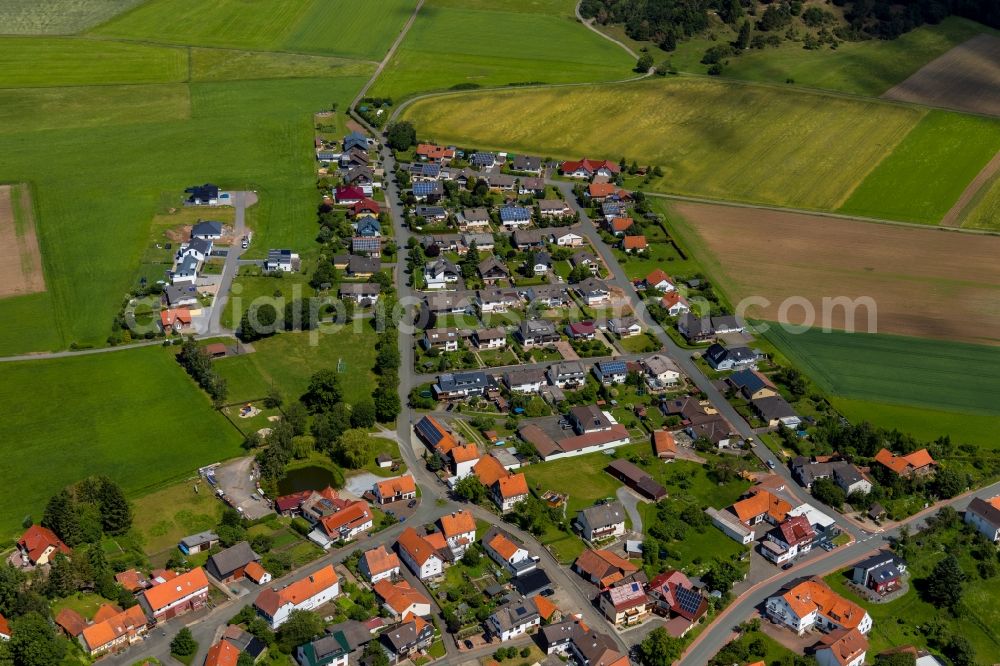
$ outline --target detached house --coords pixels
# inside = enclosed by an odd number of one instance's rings
[[[24,566],[40,566],[50,563],[58,552],[68,556],[73,552],[51,530],[40,525],[31,525],[17,542],[17,548]]]
[[[411,526],[403,531],[397,542],[397,546],[401,559],[419,579],[424,580],[442,575],[444,561],[431,543],[417,533]]]
[[[529,494],[526,477],[523,473],[514,473],[498,479],[489,487],[489,495],[492,500],[503,513],[513,510],[516,505],[527,498]]]
[[[789,516],[776,527],[767,533],[766,540],[761,543],[761,552],[765,558],[777,565],[793,560],[801,554],[809,552],[816,535],[808,520],[805,516]]]
[[[562,217],[572,215],[572,211],[565,201],[554,199],[542,199],[537,202],[539,213],[542,217]]]
[[[604,282],[593,278],[589,278],[574,286],[574,289],[587,306],[591,307],[606,304],[610,302],[610,291],[607,287]]]
[[[621,245],[622,250],[627,253],[635,253],[647,250],[648,244],[646,237],[643,235],[635,235],[633,236],[626,236],[622,238]]]
[[[872,626],[872,619],[863,608],[839,596],[821,578],[812,578],[793,585],[780,594],[769,598],[766,603],[766,613],[769,619],[780,625],[786,626],[800,635],[813,628],[828,632],[840,629],[856,629],[863,634],[867,634]]]
[[[462,510],[441,517],[438,521],[447,544],[453,555],[456,559],[461,557],[467,549],[476,539],[476,521],[470,512]]]
[[[515,368],[504,373],[503,378],[504,382],[510,391],[516,393],[538,393],[542,387],[546,382],[544,371],[537,368]]]
[[[612,361],[601,361],[595,364],[593,370],[595,376],[600,383],[604,385],[622,384],[627,380],[628,374],[628,369],[627,364],[623,361],[614,360]]]
[[[216,221],[199,220],[192,228],[191,235],[191,239],[210,240],[217,240],[222,237],[223,227],[223,223]]]
[[[522,320],[515,333],[515,336],[523,347],[528,348],[549,344],[560,339],[553,322],[545,319]]]
[[[623,505],[617,501],[594,505],[581,510],[577,514],[575,524],[584,539],[591,542],[623,536],[626,530],[625,525],[626,514]]]
[[[431,615],[431,603],[427,596],[412,587],[405,579],[394,583],[386,578],[374,584],[373,589],[377,597],[382,603],[382,607],[386,609],[394,619],[406,621],[413,617],[425,617]]]
[[[995,543],[1000,542],[1000,496],[996,496],[986,500],[977,497],[972,499],[965,512],[964,517],[965,522],[972,525],[989,540]]]
[[[266,589],[259,593],[254,603],[257,613],[268,622],[272,629],[277,629],[286,621],[294,610],[314,610],[331,601],[339,595],[339,579],[332,565],[328,565],[313,574],[290,584],[278,590]]]
[[[421,617],[417,616],[410,620],[380,635],[380,642],[389,659],[391,664],[398,664],[406,660],[415,654],[429,647],[433,641],[435,635],[433,626]]]
[[[509,230],[526,228],[531,222],[531,213],[528,209],[521,206],[511,205],[506,205],[500,208],[500,217],[502,225]]]
[[[396,554],[386,549],[383,544],[369,550],[364,553],[358,563],[359,570],[366,580],[374,584],[382,580],[389,579],[399,576],[400,572],[400,560]]]
[[[137,605],[121,612],[113,607],[107,605],[102,607],[93,624],[85,627],[79,636],[79,641],[91,657],[121,649],[139,640],[146,633],[148,626],[148,621],[141,607]],[[107,610],[110,617],[99,619],[101,612]]]
[[[619,174],[621,170],[618,164],[609,160],[593,160],[584,158],[578,161],[565,161],[560,165],[559,170],[562,175],[573,178],[591,179],[595,176],[600,176],[608,178],[613,178]]]
[[[145,590],[139,598],[146,615],[156,621],[168,620],[190,611],[202,608],[207,603],[209,582],[204,570],[198,567],[192,570]]]
[[[819,666],[861,666],[865,663],[868,646],[868,640],[857,628],[835,630],[823,636],[816,647],[814,653]]]
[[[635,581],[604,590],[600,597],[600,608],[605,617],[617,627],[630,626],[642,622],[651,611],[650,606],[650,601],[644,590],[642,583]]]
[[[642,333],[642,328],[634,316],[628,315],[620,318],[612,318],[608,323],[608,330],[622,338],[632,337]]]
[[[667,311],[668,315],[675,317],[690,312],[690,306],[686,298],[678,292],[674,291],[666,294],[660,299],[660,305]]]
[[[448,400],[465,398],[476,395],[482,395],[494,384],[491,378],[482,371],[467,371],[469,372],[446,373],[438,376],[438,381],[431,387],[436,400]],[[483,333],[490,330],[486,329]]]
[[[448,287],[457,283],[461,275],[460,271],[450,260],[443,258],[439,258],[438,260],[428,263],[424,270],[424,277],[427,289],[443,289]]]
[[[735,347],[727,348],[716,343],[712,345],[704,352],[703,356],[710,367],[719,371],[738,370],[750,368],[755,368],[759,357],[757,352],[747,347]]]
[[[541,617],[533,600],[529,598],[524,598],[517,602],[512,602],[498,608],[487,619],[485,624],[489,633],[498,638],[503,642],[512,640],[519,636],[529,633],[538,627],[541,623]]]
[[[620,556],[608,550],[586,550],[575,561],[572,568],[587,580],[603,589],[607,588],[638,572],[638,567]]]
[[[497,563],[505,567],[515,576],[519,576],[537,568],[537,562],[526,549],[517,543],[507,534],[497,527],[493,527],[484,535],[483,544],[487,555]]]
[[[509,271],[505,265],[495,257],[492,256],[485,259],[478,264],[477,270],[480,277],[486,285],[493,285],[510,277]]]
[[[875,455],[875,461],[887,468],[897,475],[910,477],[915,476],[919,477],[933,474],[937,466],[936,462],[925,448],[903,456],[898,456],[883,448]]]
[[[547,375],[550,383],[562,389],[569,388],[575,388],[583,385],[586,381],[587,370],[581,361],[565,361],[554,364],[548,368]]]
[[[376,500],[379,504],[386,504],[398,501],[416,499],[416,485],[413,476],[408,474],[403,476],[383,480],[374,484],[374,493]]]
[[[245,577],[246,567],[251,563],[260,561],[260,556],[251,548],[249,542],[241,541],[229,548],[223,550],[209,557],[205,567],[207,572],[215,579],[223,583],[228,583]]]
[[[884,595],[900,588],[903,573],[907,571],[907,565],[903,560],[890,551],[884,550],[855,564],[852,570],[851,579],[855,584],[871,590],[877,594]]]
[[[491,220],[488,210],[484,207],[464,209],[458,218],[458,223],[460,231],[468,231],[472,230],[479,231],[483,231],[489,229]]]
[[[655,269],[647,275],[644,280],[646,287],[665,293],[677,290],[672,279],[662,269]]]
[[[648,593],[655,613],[672,618],[668,625],[668,630],[674,629],[674,625],[679,625],[680,631],[675,633],[682,635],[707,612],[709,606],[708,601],[694,586],[685,574],[677,570],[670,570],[656,576],[649,582]]]
[[[479,329],[473,333],[473,341],[477,348],[481,350],[504,349],[507,345],[507,339],[506,330],[502,327],[493,327],[495,328]]]

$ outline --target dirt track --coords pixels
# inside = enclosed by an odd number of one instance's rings
[[[948,227],[959,227],[963,225],[963,219],[962,214],[979,191],[990,183],[993,177],[1000,169],[1000,151],[991,160],[968,185],[951,209],[946,213],[941,222],[941,226]]]
[[[942,107],[989,115],[1000,116],[1000,38],[984,34],[975,37],[953,48],[883,94],[882,98]]]
[[[1,185],[0,190],[0,298],[28,294],[45,291],[45,284],[30,197],[26,186]],[[22,231],[18,233],[15,215],[15,205],[25,216]]]
[[[673,207],[686,218],[720,265],[722,285],[734,302],[750,296],[766,297],[771,304],[750,309],[748,315],[801,324],[804,309],[791,307],[782,318],[779,308],[783,300],[795,297],[808,301],[820,317],[823,298],[847,297],[851,299],[869,296],[877,303],[877,332],[995,344],[1000,344],[1000,242],[1000,237],[965,234],[935,229],[873,224],[794,213],[679,202]],[[833,310],[829,324],[836,329],[846,329],[843,308]],[[867,330],[867,312],[860,308],[855,328]]]

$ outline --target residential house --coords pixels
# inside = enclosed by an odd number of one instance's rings
[[[195,256],[188,255],[176,263],[170,275],[172,285],[180,285],[193,283],[197,281],[200,262]]]
[[[130,569],[115,574],[115,581],[126,590],[132,593],[138,592],[151,586],[149,579],[136,569]]]
[[[263,267],[266,272],[274,272],[278,271],[285,272],[291,272],[299,269],[299,255],[288,249],[270,249]]]
[[[855,564],[851,573],[851,580],[857,585],[869,589],[879,595],[885,595],[900,588],[903,575],[907,569],[906,562],[890,551],[883,550]]]
[[[745,369],[736,372],[726,378],[726,383],[741,394],[745,399],[749,400],[777,396],[778,392],[776,387],[770,379],[758,371],[751,369]]]
[[[315,530],[308,535],[310,539],[325,549],[329,549],[337,542],[350,541],[373,528],[373,515],[367,502],[361,501],[347,501],[344,507],[331,514],[324,516],[318,520]]]
[[[547,371],[547,375],[550,383],[562,389],[581,387],[586,381],[587,370],[581,361],[565,361],[556,363],[549,367]]]
[[[590,582],[603,589],[607,588],[638,572],[638,567],[615,553],[607,550],[595,550],[587,549],[575,560],[572,569]]]
[[[467,397],[483,395],[494,383],[490,377],[481,371],[469,371],[467,372],[445,373],[438,376],[437,382],[431,387],[436,400],[462,399]]]
[[[650,500],[657,501],[667,496],[667,490],[652,478],[649,474],[628,460],[622,459],[616,459],[606,467],[606,471],[614,477],[620,480],[639,494]]]
[[[525,297],[532,306],[543,309],[559,307],[563,307],[569,303],[568,295],[565,287],[557,284],[530,286],[525,293]],[[553,332],[556,330],[553,324]]]
[[[622,338],[632,337],[642,333],[642,328],[635,316],[627,315],[623,317],[613,318],[608,322],[608,330]]]
[[[581,536],[586,540],[592,542],[623,536],[626,531],[625,525],[626,513],[623,505],[617,501],[594,505],[578,511],[574,525],[579,529]]]
[[[602,214],[605,221],[609,221],[615,218],[621,217],[625,217],[627,213],[627,207],[620,202],[608,200],[606,199],[601,205]]]
[[[709,317],[699,317],[689,312],[685,312],[680,315],[676,325],[678,330],[685,338],[690,343],[695,343],[708,341],[714,339],[715,335]]]
[[[410,620],[380,634],[380,641],[384,650],[389,658],[391,664],[398,664],[430,646],[434,638],[434,626],[421,617],[415,616]]]
[[[504,372],[503,377],[504,382],[510,391],[516,393],[538,393],[546,381],[545,375],[544,371],[538,368],[517,368]]]
[[[349,209],[350,216],[356,219],[366,217],[377,218],[381,210],[379,203],[366,196],[351,205]]]
[[[343,150],[348,151],[352,149],[359,149],[367,151],[369,147],[369,139],[363,134],[355,130],[344,136],[343,143]]]
[[[508,289],[497,289],[486,289],[477,291],[476,296],[476,305],[481,313],[498,313],[507,312],[510,308],[517,307],[520,303],[520,297],[516,291]]]
[[[569,324],[565,327],[565,331],[568,337],[575,340],[594,340],[596,333],[596,328],[593,321],[584,321],[582,322],[574,322]]]
[[[516,182],[514,177],[508,174],[496,173],[491,173],[486,175],[485,179],[490,189],[501,192],[514,190]]]
[[[626,236],[622,238],[621,245],[622,250],[627,253],[634,253],[643,252],[648,249],[648,243],[646,237],[643,235],[635,235],[631,236]]]
[[[446,164],[455,158],[455,149],[450,147],[445,147],[433,144],[420,143],[416,148],[415,153],[420,159],[430,162]]]
[[[666,293],[676,291],[676,288],[671,277],[666,274],[662,269],[657,268],[652,271],[645,277],[644,281],[647,288]]]
[[[212,531],[206,531],[187,536],[181,539],[177,547],[186,555],[193,555],[209,549],[218,544],[220,540],[217,534]]]
[[[609,232],[618,237],[623,237],[627,231],[634,226],[634,219],[630,217],[616,217],[606,221],[606,227]]]
[[[830,478],[848,495],[855,492],[864,493],[871,492],[872,484],[856,466],[851,463],[839,460],[821,461],[800,456],[793,459],[790,466],[791,471],[796,480],[807,489],[811,489],[814,481],[821,478]]]
[[[251,547],[247,541],[241,541],[209,557],[205,566],[207,573],[217,580],[223,583],[228,583],[245,577],[245,569],[251,562],[259,562],[261,558]]]
[[[621,172],[620,166],[615,162],[608,160],[593,160],[585,158],[577,161],[566,161],[560,164],[559,170],[562,175],[572,178],[579,178],[590,179],[596,176],[600,176],[608,178],[613,178]]]
[[[552,321],[544,319],[532,319],[521,321],[514,335],[525,349],[549,344],[559,340],[559,336]]]
[[[909,477],[920,477],[933,474],[938,463],[932,458],[926,448],[911,453],[906,455],[898,456],[883,448],[875,455],[875,461],[887,468],[897,475]]]
[[[412,475],[407,474],[401,476],[379,481],[374,484],[373,491],[378,504],[386,504],[399,501],[416,499],[416,486],[415,481]]]
[[[668,631],[675,628],[680,629],[675,634],[681,636],[705,615],[709,606],[708,601],[683,572],[676,570],[669,570],[654,577],[648,584],[647,592],[653,606],[652,611],[672,619],[667,625]]]
[[[602,451],[629,443],[630,437],[626,427],[609,419],[607,428],[589,429],[571,436],[555,440],[535,424],[529,423],[519,427],[518,433],[522,440],[532,445],[543,460],[551,460]]]
[[[419,579],[424,580],[442,575],[444,561],[427,539],[421,536],[411,527],[407,527],[397,540],[397,548],[402,560]]]
[[[425,294],[421,309],[421,317],[428,321],[440,315],[470,313],[472,309],[469,299],[466,295],[442,293]]]
[[[511,170],[515,172],[523,173],[540,174],[542,170],[541,158],[532,156],[518,155],[513,158],[510,165]]]
[[[379,238],[381,235],[381,224],[376,217],[364,216],[354,223],[355,235],[359,237],[372,238]]]
[[[802,423],[802,419],[788,402],[780,395],[752,399],[750,403],[752,409],[767,426],[773,428],[780,426],[795,429]]]
[[[471,155],[469,162],[475,169],[488,169],[493,167],[496,163],[496,157],[493,153],[485,152],[476,152]]]
[[[711,368],[718,371],[740,370],[755,367],[759,357],[757,352],[747,347],[740,346],[727,348],[715,343],[704,352],[703,357]]]
[[[717,316],[712,316],[710,320],[713,331],[716,335],[722,335],[738,333],[742,333],[746,327],[733,315],[721,315]]]
[[[380,237],[370,237],[354,236],[351,240],[351,251],[356,254],[366,255],[373,257],[380,257],[382,246]],[[368,220],[373,218],[364,218]]]
[[[361,187],[350,185],[340,185],[335,188],[334,195],[335,202],[339,205],[349,206],[363,201],[366,197],[365,193]]]
[[[430,204],[437,203],[444,195],[444,190],[443,186],[440,182],[432,181],[417,181],[412,183],[412,193],[417,201],[426,202]]]
[[[377,258],[350,255],[346,269],[348,275],[354,278],[369,278],[373,275],[381,270],[381,260]]]
[[[217,240],[222,237],[223,227],[223,223],[217,221],[199,220],[192,228],[190,236],[192,239],[209,240]]]
[[[477,446],[473,443],[455,447],[450,450],[448,454],[449,463],[456,479],[460,479],[472,473],[473,468],[480,458],[480,454]]]
[[[506,230],[522,229],[531,224],[531,211],[521,206],[513,205],[505,205],[500,208],[500,215],[501,223]]]
[[[465,232],[460,235],[460,242],[457,251],[462,254],[466,254],[473,245],[479,250],[489,251],[493,251],[495,247],[495,240],[493,234],[488,232]]]
[[[552,259],[550,253],[543,251],[539,251],[534,254],[534,258],[533,271],[536,276],[547,274],[552,268]]]
[[[537,202],[540,215],[544,218],[566,217],[572,215],[573,212],[566,202],[558,199],[542,199]]]
[[[585,194],[591,201],[599,203],[609,200],[614,201],[627,201],[631,200],[631,192],[620,188],[612,182],[597,182],[596,180],[588,186]]]
[[[295,659],[299,666],[348,666],[351,650],[346,638],[342,632],[328,634],[297,647],[295,654]]]
[[[579,247],[583,245],[584,241],[583,236],[572,231],[568,228],[550,228],[549,230],[552,235],[553,241],[558,247]]]
[[[142,635],[146,633],[148,626],[148,620],[141,607],[137,605],[123,611],[109,605],[104,605],[98,613],[92,624],[84,627],[78,636],[79,641],[87,653],[92,657],[122,649],[141,639]],[[100,618],[101,611],[106,611],[108,617]]]
[[[610,291],[607,287],[604,282],[593,278],[588,278],[574,286],[574,289],[587,306],[592,307],[606,304],[610,302]]]
[[[651,612],[650,601],[644,590],[642,583],[635,581],[607,589],[602,592],[600,598],[600,609],[607,619],[617,627],[623,627],[641,623]]]
[[[171,308],[176,308],[185,306],[196,305],[199,303],[197,290],[194,286],[189,284],[179,285],[168,284],[163,287],[165,302]]]
[[[374,305],[378,300],[380,293],[380,285],[376,283],[341,283],[338,288],[338,294],[341,299],[351,301],[360,306],[367,307]]]
[[[400,560],[396,554],[386,549],[384,545],[380,545],[365,552],[360,559],[358,565],[359,571],[367,581],[373,584],[383,580],[392,579],[400,575]]]
[[[518,194],[523,195],[531,195],[537,197],[542,197],[545,193],[546,187],[544,178],[538,177],[519,178]]]
[[[649,387],[655,390],[660,390],[674,386],[679,383],[681,375],[679,368],[673,360],[662,354],[655,354],[640,360],[640,365],[646,375],[646,380]]]
[[[761,544],[761,552],[765,558],[777,565],[794,560],[798,556],[806,553],[810,550],[816,535],[805,515],[788,517],[767,533],[766,538]]]
[[[399,621],[406,621],[413,617],[428,617],[431,613],[431,601],[426,595],[413,587],[405,580],[400,580],[396,582],[386,579],[382,579],[373,585],[373,589],[383,608],[387,610],[393,619]]]
[[[596,632],[578,619],[574,619],[545,627],[541,630],[543,647],[548,654],[560,654],[571,659],[573,663],[585,666],[629,666],[629,656],[618,651],[617,643],[610,636]]]
[[[1000,495],[987,499],[973,498],[967,508],[964,515],[964,521],[972,525],[989,540],[995,543],[1000,542]]]
[[[244,630],[237,625],[227,625],[223,631],[221,640],[229,643],[236,647],[240,652],[244,652],[257,661],[263,652],[267,649],[267,645],[257,637]]]
[[[460,333],[458,329],[454,328],[438,328],[436,329],[426,329],[421,342],[426,350],[435,349],[440,351],[449,352],[458,351],[460,340]]]
[[[511,236],[512,244],[519,250],[523,250],[540,249],[544,248],[551,238],[549,229],[515,229]]]
[[[432,416],[426,415],[421,418],[414,427],[414,431],[432,453],[437,453],[443,456],[452,448],[458,445],[453,435]]]
[[[823,636],[814,650],[815,657],[819,666],[861,666],[865,663],[868,646],[868,639],[856,628],[847,629],[842,627]]]
[[[736,515],[740,522],[748,527],[752,527],[764,521],[776,526],[784,521],[792,507],[789,503],[766,490],[760,487],[751,488],[749,496],[736,502],[729,507],[731,512]]]
[[[488,632],[502,642],[513,640],[517,637],[531,632],[541,625],[541,618],[534,601],[529,598],[523,598],[518,601],[506,604],[496,609],[487,619],[485,623]]]
[[[417,206],[414,211],[415,215],[423,220],[424,224],[430,224],[438,222],[445,222],[448,218],[448,213],[446,209],[441,206]]]
[[[207,603],[209,582],[203,568],[198,567],[143,591],[139,598],[140,603],[146,615],[154,621],[168,620],[190,611],[202,608]]]
[[[676,440],[673,434],[666,430],[654,430],[651,436],[652,443],[655,455],[662,460],[675,460],[677,453],[677,447]]]
[[[353,147],[341,153],[337,164],[343,169],[349,170],[356,167],[369,165],[371,161],[368,151],[359,147]]]
[[[622,384],[627,380],[628,374],[628,368],[626,362],[617,360],[611,361],[600,361],[594,364],[593,368],[593,372],[598,381],[604,385]]]
[[[792,584],[780,594],[769,598],[766,603],[766,613],[768,618],[777,624],[788,627],[800,635],[813,628],[827,632],[839,629],[856,629],[863,634],[867,634],[872,626],[872,619],[863,608],[839,596],[821,579],[817,577]]]
[[[443,257],[429,263],[425,266],[424,273],[425,287],[428,289],[444,289],[457,283],[461,277],[461,273],[457,266],[447,259]]]
[[[494,526],[485,535],[482,542],[487,555],[497,563],[505,567],[516,577],[537,569],[537,558],[533,558],[527,549],[513,540],[509,534]]]
[[[282,625],[295,610],[314,610],[328,603],[338,596],[340,592],[339,579],[331,563],[308,576],[279,589],[265,589],[259,593],[254,603],[257,613],[268,622],[272,629],[276,629]]]
[[[441,166],[437,164],[418,163],[408,165],[407,171],[414,182],[428,182],[437,181],[442,175],[442,171]]]
[[[592,274],[596,275],[600,269],[600,262],[597,256],[591,252],[584,250],[580,250],[572,255],[570,258],[570,262],[573,267],[581,266],[587,266]]]
[[[206,206],[229,205],[231,200],[230,194],[222,191],[214,184],[207,183],[200,186],[193,186],[185,189],[184,192],[189,195],[185,202],[188,205],[201,205]]]
[[[458,226],[461,231],[468,231],[473,230],[480,231],[484,231],[490,228],[491,219],[488,210],[484,207],[472,208],[464,209],[458,217]]]
[[[270,583],[273,578],[271,574],[263,568],[263,566],[255,562],[251,562],[245,567],[244,571],[245,577],[251,580],[258,585],[262,586]]]
[[[507,345],[507,337],[506,330],[502,327],[493,327],[495,328],[478,329],[472,334],[473,342],[478,350],[483,350],[504,349]]]
[[[375,177],[373,169],[368,166],[358,166],[349,170],[344,179],[347,184],[361,187],[367,196],[371,196],[373,190],[372,188],[375,181]]]
[[[493,256],[490,256],[479,263],[477,267],[478,273],[484,284],[489,285],[494,285],[501,281],[509,279],[510,274],[506,266],[500,260]]]
[[[520,502],[528,498],[529,492],[526,478],[523,473],[513,473],[497,479],[488,489],[490,497],[503,514],[510,511]]]
[[[660,306],[665,309],[669,316],[676,317],[686,314],[690,312],[690,306],[686,298],[677,291],[666,293],[660,300]]]

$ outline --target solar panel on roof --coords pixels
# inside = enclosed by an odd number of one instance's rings
[[[678,605],[685,613],[692,614],[696,613],[702,601],[702,597],[699,593],[692,589],[680,586],[676,586],[675,595]]]

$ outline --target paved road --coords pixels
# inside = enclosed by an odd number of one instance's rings
[[[225,260],[221,280],[213,304],[208,328],[204,337],[232,334],[228,329],[224,329],[221,324],[221,317],[230,296],[231,286],[239,268],[240,258],[244,251],[240,241],[246,233],[245,217],[246,209],[258,202],[256,193],[248,191],[235,191],[233,195],[233,204],[235,209],[234,242],[230,247]]]
[[[643,535],[643,526],[642,517],[639,508],[639,504],[643,502],[636,493],[632,491],[626,486],[620,486],[616,491],[616,497],[622,504],[632,523],[631,530],[634,534]]]

